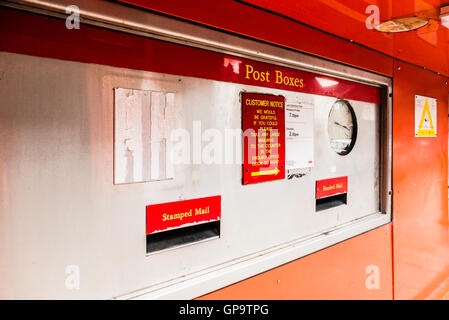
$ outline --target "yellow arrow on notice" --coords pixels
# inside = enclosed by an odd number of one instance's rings
[[[251,172],[251,176],[255,176],[268,175],[276,175],[281,171],[277,168],[274,168],[276,169],[261,171],[255,172]]]

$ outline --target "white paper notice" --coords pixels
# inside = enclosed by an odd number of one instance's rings
[[[415,95],[415,137],[437,137],[437,100],[433,98],[424,96]]]
[[[313,105],[307,104],[287,104],[286,109],[286,169],[294,169],[312,167],[314,166],[314,144],[313,140],[314,134],[314,112]]]
[[[114,184],[162,180],[174,178],[173,166],[169,158],[171,144],[169,139],[169,135],[174,125],[174,101],[175,93],[158,91],[133,89],[115,88],[114,147]]]

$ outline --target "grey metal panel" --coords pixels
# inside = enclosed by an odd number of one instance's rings
[[[358,140],[352,152],[346,157],[339,156],[330,149],[326,133],[327,115],[335,98],[319,96],[199,79],[2,53],[1,58],[5,80],[0,92],[4,99],[1,148],[8,151],[3,160],[4,181],[8,184],[2,190],[1,216],[1,269],[2,297],[36,298],[41,297],[72,297],[105,298],[119,295],[221,264],[281,244],[318,233],[378,211],[379,187],[376,182],[379,163],[376,159],[378,148],[378,105],[351,101],[360,122]],[[286,95],[287,101],[301,99],[315,104],[315,168],[304,178],[241,186],[241,164],[216,165],[194,164],[176,166],[174,180],[122,185],[113,185],[113,88],[119,87],[152,90],[162,87],[179,91],[175,105],[176,125],[192,132],[193,121],[201,120],[202,129],[215,128],[222,132],[229,128],[241,129],[241,107],[238,93],[243,90]],[[145,256],[145,205],[159,203],[222,194],[222,221],[221,238],[149,256]],[[318,214],[314,210],[314,182],[318,179],[343,175],[350,176],[348,208],[333,208]],[[76,291],[65,289],[65,266],[72,264],[79,265],[81,274],[81,289]],[[373,119],[364,119],[363,111],[375,109]],[[336,172],[328,172],[331,165],[336,165]],[[11,91],[23,93],[11,96]]]

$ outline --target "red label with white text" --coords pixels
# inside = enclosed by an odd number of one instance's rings
[[[203,223],[213,221],[220,220],[221,216],[221,196],[213,196],[204,198],[194,199],[174,202],[151,205],[146,206],[146,235],[150,234],[191,224],[198,223]]]
[[[343,177],[329,179],[316,181],[316,199],[318,199],[344,193],[347,193],[348,189],[348,177],[347,176]]]

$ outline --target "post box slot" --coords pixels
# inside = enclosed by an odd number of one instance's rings
[[[316,199],[316,212],[324,210],[342,205],[347,205],[347,193],[341,193],[343,194],[339,194],[331,196],[318,199]]]
[[[212,222],[204,223],[182,228],[176,229],[150,234],[146,236],[147,248],[147,253],[151,253],[171,248],[178,247],[199,242],[204,240],[216,238],[220,237],[220,221],[214,221]]]

